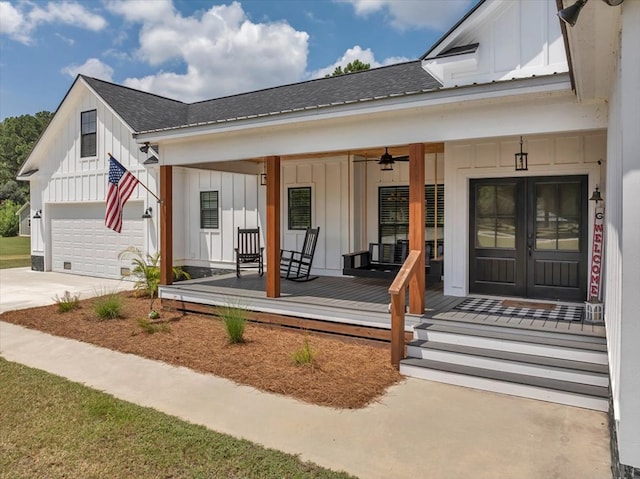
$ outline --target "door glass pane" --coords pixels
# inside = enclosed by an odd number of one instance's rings
[[[539,250],[550,250],[579,251],[580,214],[581,210],[581,189],[579,183],[547,183],[536,185],[536,216],[535,247]]]
[[[494,218],[478,218],[476,222],[476,247],[483,248],[496,248],[495,229],[495,222]]]
[[[516,232],[515,218],[511,217],[510,218],[502,217],[497,218],[496,231],[496,248],[506,248],[511,249],[515,248],[515,230]]]
[[[515,233],[516,213],[516,188],[514,184],[496,184],[492,185],[479,185],[476,191],[476,248],[491,248],[514,249],[516,245]]]

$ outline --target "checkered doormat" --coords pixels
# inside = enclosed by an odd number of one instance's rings
[[[581,305],[556,305],[553,310],[522,307],[506,307],[502,305],[503,301],[498,299],[474,298],[468,298],[458,305],[453,309],[461,311],[495,315],[546,320],[578,321],[582,320],[584,307]]]

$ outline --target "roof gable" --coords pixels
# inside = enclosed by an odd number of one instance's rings
[[[520,2],[500,0],[485,0],[477,5],[422,57],[423,68],[437,79],[446,87],[462,86],[477,83],[485,83],[568,72],[568,65],[555,0]]]

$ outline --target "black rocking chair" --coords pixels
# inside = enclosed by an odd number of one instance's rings
[[[302,251],[281,250],[280,267],[280,277],[286,279],[294,281],[309,281],[317,278],[317,276],[310,276],[310,272],[313,260],[319,231],[320,227],[314,229],[308,228],[305,235]]]
[[[263,253],[264,247],[260,246],[260,228],[246,229],[242,229],[238,228],[238,245],[235,249],[236,257],[236,275],[240,279],[240,268],[258,268],[259,275],[263,276]]]

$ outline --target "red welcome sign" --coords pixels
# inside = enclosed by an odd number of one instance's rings
[[[589,273],[588,295],[587,300],[596,299],[601,300],[601,283],[603,255],[604,233],[604,206],[596,206],[595,211],[592,250],[591,263]]]

